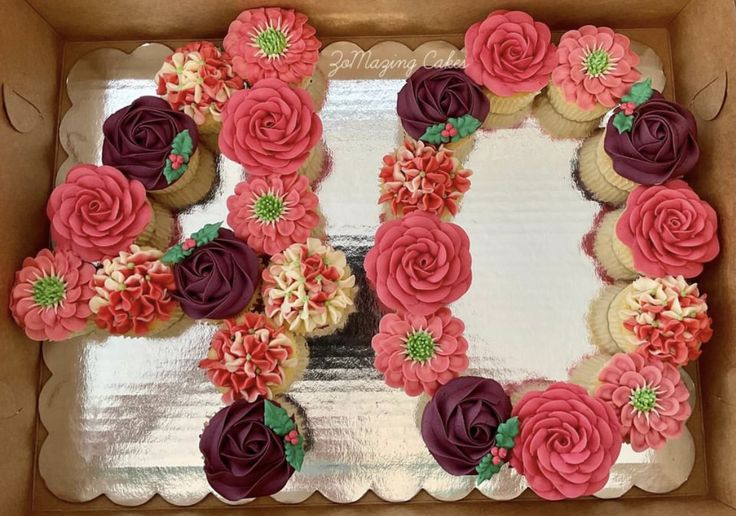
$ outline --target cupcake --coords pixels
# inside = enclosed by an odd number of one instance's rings
[[[251,178],[248,182],[242,182],[235,186],[235,194],[227,199],[228,214],[227,221],[237,237],[247,242],[248,246],[256,252],[271,255],[279,253],[294,243],[304,243],[309,236],[321,236],[323,232],[322,216],[319,211],[318,198],[311,190],[308,179],[304,176],[294,174],[287,176],[271,175]]]
[[[223,127],[219,137],[219,148],[226,157],[244,166],[249,177],[261,177],[271,175],[284,176],[299,172],[313,181],[321,174],[324,156],[320,141],[322,134],[322,123],[318,115],[314,112],[312,100],[304,89],[292,87],[278,79],[264,79],[249,89],[236,92],[228,102],[223,113]]]
[[[639,275],[656,278],[670,275],[691,278],[701,275],[704,264],[716,258],[720,249],[717,231],[717,216],[712,207],[704,201],[682,180],[673,180],[658,186],[638,186],[628,197],[625,208],[608,213],[604,216],[594,240],[594,253],[606,272],[614,279],[633,279]]]
[[[597,200],[615,205],[623,204],[630,192],[639,185],[651,186],[658,185],[683,176],[694,168],[699,158],[699,149],[697,141],[697,124],[692,114],[679,104],[668,101],[658,92],[651,89],[651,81],[647,80],[634,85],[610,118],[606,128],[585,141],[580,152],[580,179],[584,186]]]
[[[238,320],[228,319],[213,337],[206,358],[200,362],[199,367],[205,370],[208,378],[221,393],[223,402],[229,404],[236,400],[242,399],[252,402],[259,398],[271,399],[274,395],[285,392],[301,375],[307,365],[308,353],[304,338],[296,336],[280,327],[276,327],[261,314],[249,312]]]
[[[252,402],[238,400],[216,413],[206,425],[200,437],[199,447],[204,459],[204,470],[208,483],[217,494],[231,502],[275,494],[283,488],[294,473],[301,470],[304,458],[304,437],[295,420],[280,403],[259,398]]]
[[[51,224],[51,236],[57,248],[71,251],[86,261],[95,261],[114,256],[134,243],[162,248],[168,245],[171,238],[172,218],[168,211],[148,201],[144,187],[139,181],[126,178],[120,171],[111,166],[75,165],[69,172],[64,183],[54,188],[47,204],[47,214]]]
[[[15,273],[15,277],[10,296],[10,310],[13,318],[17,325],[22,328],[30,339],[38,341],[60,341],[91,332],[94,327],[87,322],[91,314],[89,303],[94,293],[89,284],[94,272],[94,267],[70,251],[59,249],[53,250],[43,249],[34,257],[25,257],[21,269]]]
[[[639,57],[630,49],[630,41],[626,36],[616,33],[609,28],[587,25],[577,30],[569,31],[562,36],[557,51],[557,65],[553,70],[546,96],[539,99],[535,112],[540,124],[545,131],[554,136],[568,138],[580,138],[588,136],[599,124],[602,118],[629,90],[641,75],[636,67],[639,63]]]
[[[547,85],[553,68],[557,65],[556,47],[551,43],[551,32],[546,24],[533,20],[526,12],[498,10],[491,13],[481,22],[474,23],[467,31],[465,37],[466,66],[465,73],[477,84],[483,86],[490,101],[490,110],[492,114],[509,115],[529,107],[538,93]]]
[[[170,267],[160,261],[163,255],[161,251],[154,249],[143,249],[136,245],[132,245],[129,250],[120,252],[116,257],[103,260],[92,279],[91,285],[96,292],[89,303],[96,326],[113,335],[139,336],[153,334],[166,329],[181,318],[182,312],[173,296],[175,288],[174,276]]]
[[[443,146],[454,151],[456,159],[463,160],[473,148],[475,131],[482,125],[489,113],[489,102],[482,89],[469,78],[461,68],[445,68],[419,67],[408,79],[398,94],[397,111],[406,134],[415,140],[420,140],[438,147]]]
[[[213,152],[217,152],[217,139],[221,126],[221,114],[226,102],[234,92],[246,87],[245,80],[234,72],[230,57],[221,51],[212,43],[205,41],[189,43],[175,50],[173,54],[167,57],[155,77],[157,88],[156,93],[164,98],[174,110],[181,111],[193,118],[197,125],[200,139]]]
[[[259,262],[256,254],[230,230],[220,228],[221,223],[206,225],[181,243],[169,249],[162,258],[164,262],[173,266],[176,289],[173,295],[180,304],[185,314],[193,319],[222,320],[235,317],[247,308],[254,300],[259,278]]]
[[[344,327],[350,314],[355,311],[354,300],[357,290],[355,279],[343,253],[323,244],[319,239],[309,238],[306,243],[293,244],[280,253],[272,256],[262,275],[263,280],[262,295],[266,314],[276,325],[283,326],[293,333],[310,337],[328,335]]]
[[[452,218],[457,214],[463,195],[470,187],[469,177],[473,172],[463,168],[451,150],[444,148],[439,151],[419,140],[406,139],[403,145],[394,152],[384,156],[379,178],[381,194],[378,202],[382,205],[384,219],[395,219],[415,211],[425,211],[436,215],[445,220]]]
[[[604,288],[592,306],[588,316],[588,322],[594,344],[606,353],[613,354],[619,352],[637,352],[651,359],[666,362],[681,367],[698,358],[701,353],[701,346],[709,341],[713,334],[705,295],[701,295],[696,283],[689,284],[683,277],[666,276],[661,278],[642,277],[628,285],[617,285]]]
[[[215,163],[213,154],[203,146],[199,146],[199,135],[196,122],[184,113],[173,109],[168,102],[158,97],[144,96],[111,115],[103,124],[104,141],[102,151],[102,160],[105,165],[116,167],[130,179],[140,181],[153,199],[170,209],[182,209],[201,201],[207,196],[215,180]]]
[[[230,25],[223,41],[223,48],[232,56],[233,70],[252,86],[265,79],[278,79],[291,85],[306,89],[311,95],[318,110],[321,108],[326,90],[326,78],[316,66],[319,58],[320,41],[316,37],[316,31],[308,22],[307,16],[294,10],[275,7],[249,9],[242,12]]]

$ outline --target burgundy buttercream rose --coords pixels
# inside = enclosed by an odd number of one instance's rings
[[[430,314],[439,308],[460,298],[468,289],[472,279],[469,237],[460,226],[442,221],[434,215],[426,212],[414,212],[403,218],[382,223],[375,236],[375,245],[366,256],[364,265],[369,282],[375,287],[379,300],[388,308],[423,316]]]

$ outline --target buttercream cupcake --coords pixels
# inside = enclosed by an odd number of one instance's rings
[[[641,75],[636,67],[639,63],[639,57],[630,49],[630,41],[626,36],[616,33],[611,28],[586,25],[577,30],[569,31],[562,36],[557,51],[557,65],[553,70],[546,97],[540,97],[535,112],[542,128],[553,136],[567,138],[580,138],[588,136],[599,124],[602,118],[629,90]]]
[[[384,222],[376,231],[374,247],[366,254],[364,265],[368,281],[375,290],[379,300],[386,308],[425,317],[460,298],[468,289],[472,280],[470,245],[468,236],[461,227],[453,223],[443,222],[436,216],[422,211],[416,211],[400,219]]]
[[[544,23],[536,21],[526,13],[519,11],[497,10],[489,14],[484,21],[473,24],[465,34],[466,74],[475,82],[485,88],[490,101],[491,114],[510,115],[530,106],[536,96],[548,83],[552,70],[557,64],[556,49],[551,41],[551,31]]]
[[[629,285],[619,284],[604,288],[592,305],[588,317],[588,322],[593,343],[606,353],[631,352],[640,353],[652,359],[670,363],[676,366],[683,366],[701,356],[701,345],[711,340],[713,332],[705,295],[701,295],[696,283],[689,284],[683,277],[666,276],[661,278],[641,277]]]
[[[470,170],[464,169],[451,150],[444,148],[440,150],[419,140],[406,139],[403,145],[394,152],[384,156],[379,178],[381,194],[378,202],[382,205],[384,219],[398,218],[415,211],[423,211],[432,213],[445,220],[455,217],[464,194],[470,187]]]
[[[292,87],[278,79],[263,79],[250,89],[236,92],[228,102],[223,113],[223,127],[219,137],[219,147],[226,157],[244,166],[249,177],[274,175],[283,176],[298,172],[313,180],[320,175],[325,157],[320,143],[322,132],[322,122],[313,109],[313,102],[304,89]]]
[[[235,186],[235,194],[227,199],[228,214],[227,221],[237,237],[245,241],[255,252],[273,255],[282,251],[294,243],[304,243],[309,236],[320,237],[323,233],[323,223],[319,208],[317,195],[313,193],[305,176],[294,174],[287,176],[271,175],[251,178],[248,182],[242,182]]]
[[[88,321],[90,314],[89,301],[95,293],[89,285],[94,273],[94,267],[70,251],[58,249],[54,250],[43,249],[34,257],[25,257],[21,269],[16,272],[10,296],[10,310],[16,324],[22,328],[30,339],[38,341],[60,341],[91,332],[93,327]]]
[[[580,178],[585,188],[598,200],[615,205],[623,204],[630,192],[639,185],[658,185],[683,176],[694,168],[699,158],[699,149],[697,141],[697,125],[694,117],[688,110],[676,103],[668,101],[658,92],[651,89],[651,81],[647,80],[634,85],[610,118],[606,128],[585,141],[580,152]]]
[[[475,131],[482,125],[489,113],[489,102],[482,89],[471,80],[461,68],[444,68],[420,67],[411,75],[398,93],[397,110],[402,126],[409,137],[429,143],[437,147],[443,146],[454,151],[456,159],[463,160],[473,148]]]
[[[228,319],[218,332],[214,335],[206,358],[200,362],[199,367],[205,370],[208,378],[222,394],[223,403],[230,404],[235,400],[242,399],[252,402],[259,398],[271,399],[275,395],[287,391],[293,382],[301,376],[308,362],[308,350],[304,338],[293,334],[281,327],[274,326],[264,315],[248,312],[238,320]]]
[[[166,329],[181,318],[182,312],[173,296],[175,288],[174,276],[170,267],[160,261],[163,253],[156,249],[143,249],[136,245],[132,245],[129,250],[120,252],[116,257],[103,260],[90,283],[96,292],[89,303],[96,326],[113,335],[139,336],[153,334]]]
[[[259,263],[257,255],[229,229],[221,229],[219,223],[206,225],[181,243],[169,249],[162,258],[164,262],[173,265],[176,288],[174,298],[179,301],[185,314],[193,319],[222,320],[235,317],[247,308],[254,301],[259,279]]]
[[[252,86],[262,80],[275,78],[307,90],[313,98],[316,109],[320,110],[326,90],[326,78],[316,66],[319,58],[320,41],[316,38],[316,31],[308,22],[307,16],[294,10],[275,7],[251,9],[244,11],[230,24],[228,32],[223,41],[223,47],[232,57],[234,70]]]
[[[595,255],[609,276],[615,279],[633,279],[640,275],[659,277],[670,275],[692,278],[702,273],[704,264],[716,258],[720,249],[717,231],[717,216],[712,207],[704,201],[682,180],[672,180],[662,185],[637,187],[628,197],[625,208],[608,213],[604,216],[595,237],[594,246]]]
[[[217,494],[230,501],[236,501],[275,494],[283,488],[294,473],[301,470],[305,452],[303,429],[299,428],[296,419],[280,403],[260,398],[252,402],[238,400],[216,413],[206,425],[200,437],[199,447],[204,459],[204,470],[208,483]]]
[[[293,333],[310,337],[328,335],[344,327],[351,313],[355,311],[354,300],[357,290],[355,278],[347,262],[345,254],[326,245],[316,238],[309,238],[306,243],[293,244],[280,253],[272,256],[262,275],[263,281],[262,294],[266,315],[279,326],[283,326]]]
[[[221,126],[221,114],[226,102],[234,92],[246,87],[244,79],[235,73],[229,55],[220,51],[215,45],[207,41],[190,42],[175,50],[173,54],[166,57],[162,66],[155,76],[157,94],[163,97],[173,109],[183,112],[193,118],[198,127],[200,139],[213,152],[217,152],[217,139]]]
[[[144,96],[111,115],[103,124],[104,141],[102,151],[102,163],[118,168],[130,179],[140,181],[153,199],[169,208],[182,209],[203,200],[211,189],[215,180],[215,162],[213,154],[203,146],[199,146],[199,133],[194,119],[182,112],[172,109],[168,102],[158,97]]]
[[[86,261],[97,261],[107,257],[115,256],[135,242],[156,247],[166,247],[169,243],[172,229],[172,217],[168,211],[147,201],[144,185],[136,180],[130,180],[114,167],[83,164],[74,166],[69,172],[64,182],[53,190],[47,204],[47,214],[51,224],[51,236],[57,248],[71,251]]]

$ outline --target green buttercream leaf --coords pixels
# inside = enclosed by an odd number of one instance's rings
[[[218,233],[221,226],[222,222],[207,224],[199,230],[191,235],[191,237],[196,243],[198,247],[206,244],[212,241],[218,237]]]
[[[513,448],[515,438],[519,432],[519,422],[518,417],[512,417],[498,426],[495,441],[497,446],[505,448],[509,450]]]
[[[451,141],[456,141],[473,133],[481,126],[481,121],[469,114],[467,114],[457,119],[453,118],[448,120],[454,125],[458,132],[458,134],[452,137]]]
[[[174,169],[171,159],[167,158],[163,172],[167,184],[171,184],[182,176],[186,172],[193,149],[193,142],[188,130],[187,128],[176,135],[171,144],[171,154],[178,155],[183,158],[183,163],[176,169]]]
[[[161,261],[168,264],[175,264],[180,262],[187,256],[192,253],[189,251],[185,251],[179,243],[166,251],[166,253],[162,256]]]
[[[439,145],[449,140],[441,135],[441,133],[446,124],[440,123],[432,126],[427,127],[424,134],[419,138],[422,140],[435,145]]]
[[[297,427],[294,422],[290,417],[284,409],[265,399],[264,404],[264,424],[274,431],[278,436],[284,436]]]
[[[626,115],[623,111],[619,111],[614,117],[613,124],[620,134],[631,131],[633,126],[634,116],[632,115]]]
[[[476,471],[478,475],[476,481],[476,485],[479,485],[483,482],[490,479],[493,475],[499,472],[503,464],[494,465],[492,461],[492,457],[490,453],[483,457],[480,463],[476,467]]]
[[[298,438],[298,444],[294,445],[289,442],[285,442],[285,453],[287,462],[297,471],[301,471],[302,466],[305,453],[304,451],[303,440],[301,434]]]
[[[634,84],[627,95],[622,98],[622,102],[630,102],[638,106],[648,101],[652,97],[653,91],[651,85],[651,79],[648,79]]]
[[[166,180],[169,185],[178,179],[183,174],[186,169],[186,165],[181,165],[178,170],[173,169],[171,160],[167,158],[163,173]]]

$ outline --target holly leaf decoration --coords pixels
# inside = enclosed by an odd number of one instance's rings
[[[473,133],[481,126],[481,122],[470,114],[466,114],[461,117],[448,119],[448,121],[457,129],[457,134],[451,138],[452,143]]]
[[[441,134],[445,127],[445,123],[439,123],[428,127],[420,138],[422,140],[435,145],[439,145],[450,140],[446,137],[443,137]]]
[[[633,84],[627,95],[622,98],[622,102],[630,102],[638,106],[648,101],[652,97],[653,91],[651,85],[651,77],[643,81]]]
[[[479,485],[483,482],[490,479],[493,475],[499,472],[503,464],[493,464],[491,454],[488,454],[483,457],[481,461],[476,467],[477,477],[476,481],[476,485]]]
[[[290,417],[284,409],[265,399],[264,404],[264,424],[272,430],[279,436],[284,436],[297,427],[294,422]]]
[[[191,237],[196,243],[198,247],[206,244],[212,241],[218,237],[219,232],[222,222],[218,222],[204,225],[201,229],[191,235]]]
[[[498,426],[495,438],[496,446],[508,449],[509,450],[513,448],[515,438],[519,432],[519,422],[518,417],[515,416],[502,423]]]
[[[166,253],[162,256],[161,261],[168,264],[175,264],[180,262],[190,254],[191,254],[191,250],[186,252],[179,243],[166,251]]]
[[[183,175],[186,166],[184,165],[180,166],[177,170],[173,169],[173,165],[170,159],[167,158],[163,172],[164,177],[169,185],[171,184]]]
[[[632,115],[626,115],[623,111],[619,111],[614,117],[613,124],[620,134],[631,131],[633,126],[634,116]]]
[[[174,168],[174,165],[170,157],[166,159],[163,173],[168,185],[171,184],[182,176],[186,172],[193,149],[193,141],[187,128],[176,135],[173,140],[171,146],[171,155],[180,156],[182,160],[177,168]]]
[[[288,442],[285,443],[285,453],[287,462],[297,471],[301,471],[302,466],[305,453],[304,451],[303,440],[301,434],[298,438],[298,444],[295,445]]]

